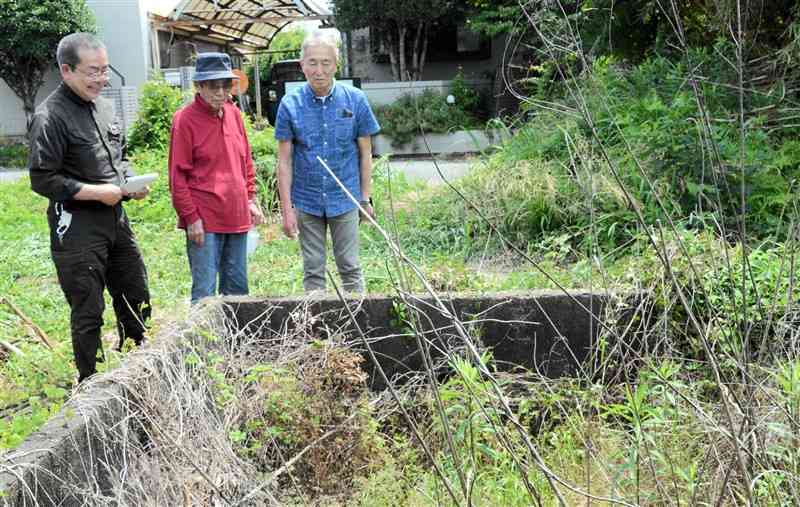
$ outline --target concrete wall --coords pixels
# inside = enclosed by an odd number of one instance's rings
[[[598,323],[611,296],[578,291],[567,294],[551,291],[537,291],[524,293],[499,293],[480,296],[442,295],[448,314],[437,309],[434,300],[428,297],[411,298],[408,304],[388,296],[367,297],[353,306],[358,326],[370,340],[381,365],[389,378],[413,371],[423,371],[422,362],[414,337],[398,320],[395,307],[406,307],[405,317],[412,318],[410,304],[419,309],[420,331],[433,343],[438,343],[443,351],[461,343],[450,315],[456,316],[470,330],[469,334],[491,350],[498,370],[506,370],[521,366],[551,377],[572,376],[590,355],[600,327]],[[305,306],[316,319],[314,330],[324,340],[331,332],[344,334],[357,350],[365,354],[358,332],[340,301],[333,297],[310,300],[303,298],[274,298],[266,300],[251,298],[228,298],[229,304],[225,309],[239,328],[261,334],[265,340],[274,339],[276,335],[294,327],[295,320]],[[369,373],[372,387],[380,389],[385,386],[368,357],[363,366]],[[442,356],[440,350],[431,350],[434,357]]]
[[[508,133],[501,130],[458,130],[443,134],[428,134],[424,137],[416,136],[408,143],[401,145],[393,144],[392,140],[386,136],[379,134],[372,139],[373,155],[377,156],[388,155],[419,155],[465,153],[472,153],[481,152],[499,144],[508,137]]]
[[[378,106],[392,103],[405,94],[418,95],[429,89],[438,92],[445,94],[449,93],[451,88],[451,80],[425,80],[427,81],[389,82],[374,82],[362,83],[361,88],[363,90],[372,106]],[[490,91],[492,84],[491,80],[481,79],[469,79],[464,82],[469,86],[477,90]]]

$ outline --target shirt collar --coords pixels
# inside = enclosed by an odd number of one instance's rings
[[[202,97],[199,93],[195,93],[195,106],[201,111],[213,117],[223,117],[224,115],[225,104],[227,104],[228,100],[225,102],[218,112],[215,112],[211,107]]]
[[[325,103],[330,99],[331,99],[334,94],[336,87],[336,81],[334,78],[329,92],[326,96],[320,97],[316,96],[311,87],[309,83],[305,83],[305,88],[307,96],[313,101],[319,101]]]
[[[66,83],[62,81],[59,87],[60,92],[70,100],[78,105],[85,106],[93,108],[96,107],[94,101],[86,101],[71,89]]]

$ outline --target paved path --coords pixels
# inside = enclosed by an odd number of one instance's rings
[[[430,159],[393,159],[389,162],[393,171],[398,171],[404,173],[409,179],[418,180],[422,180],[432,185],[442,184],[443,182],[436,169],[434,162]],[[450,159],[448,160],[436,160],[439,168],[445,177],[449,180],[455,179],[466,174],[469,170],[471,165],[478,162],[476,159]],[[12,170],[0,169],[0,183],[15,181],[28,174],[26,170]]]
[[[26,170],[8,170],[0,168],[0,183],[12,182],[17,180],[24,176],[28,175]]]
[[[415,180],[422,180],[432,185],[442,184],[443,182],[436,169],[436,166],[432,160],[428,159],[393,159],[389,161],[392,170],[404,173],[407,178]],[[452,159],[448,160],[437,160],[436,163],[444,176],[450,181],[466,174],[469,170],[472,164],[477,163],[476,159]]]

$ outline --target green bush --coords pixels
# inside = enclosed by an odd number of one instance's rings
[[[174,113],[182,106],[186,99],[180,89],[172,86],[160,77],[145,83],[139,105],[139,112],[128,136],[127,144],[128,148],[132,152],[143,149],[166,149],[169,145],[170,131]]]
[[[382,133],[391,139],[394,146],[401,146],[406,144],[422,132],[427,133],[443,133],[451,130],[476,128],[481,126],[480,119],[466,111],[458,101],[453,104],[448,104],[443,94],[430,90],[426,90],[421,94],[417,96],[410,94],[404,95],[392,104],[376,108],[375,113],[382,129]]]
[[[737,221],[746,213],[750,231],[762,236],[779,233],[781,216],[795,199],[790,187],[798,175],[798,159],[791,128],[772,134],[765,127],[766,117],[753,111],[768,109],[780,100],[777,95],[748,90],[745,97],[746,135],[742,143],[738,122],[739,99],[735,84],[737,78],[718,55],[732,53],[728,46],[720,45],[714,49],[693,50],[686,59],[675,61],[655,56],[630,70],[602,61],[596,67],[586,96],[600,138],[619,168],[627,187],[634,192],[649,222],[664,218],[664,214],[680,217],[710,213],[729,230],[735,229]],[[691,87],[685,85],[690,66],[698,76],[715,76],[713,81],[701,81],[699,85],[703,103],[711,122],[707,133],[703,127],[703,116]],[[653,181],[667,207],[659,210],[654,190],[646,183],[634,161],[635,156],[648,178]],[[742,188],[746,197],[744,210],[741,201]]]
[[[257,193],[260,205],[264,211],[276,212],[279,208],[276,171],[277,159],[277,142],[274,137],[274,128],[262,124],[259,130],[246,115],[244,119],[249,142],[256,171],[256,177]]]
[[[479,117],[486,114],[483,110],[483,98],[479,92],[466,84],[462,70],[460,68],[451,83],[451,92],[455,100],[454,104],[458,105],[462,109],[469,114]]]
[[[0,168],[5,167],[9,167],[22,168],[27,166],[28,160],[28,146],[23,143],[0,143]]]

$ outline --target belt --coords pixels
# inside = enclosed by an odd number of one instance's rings
[[[109,209],[114,208],[105,204],[99,201],[91,201],[71,200],[69,201],[65,201],[62,203],[64,207],[67,211],[89,209],[98,210]]]

